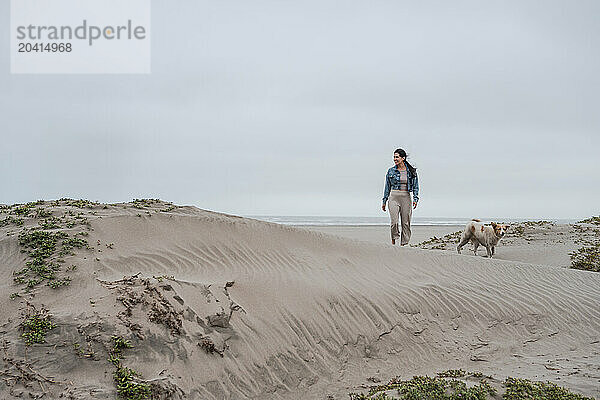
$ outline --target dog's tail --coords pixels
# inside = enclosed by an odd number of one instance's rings
[[[472,221],[479,222],[481,222],[481,220],[477,219],[472,219]]]

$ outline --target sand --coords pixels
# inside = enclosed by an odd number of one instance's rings
[[[342,226],[330,225],[306,225],[304,226],[295,226],[298,228],[310,230],[347,238],[374,243],[381,244],[391,243],[390,226],[368,225],[346,225]],[[425,241],[434,236],[440,237],[458,231],[464,227],[456,225],[436,225],[420,226],[411,226],[411,237],[410,244],[413,244]]]
[[[22,226],[10,224],[0,227],[0,308],[0,335],[5,355],[0,378],[0,398],[46,394],[47,398],[114,399],[116,394],[109,357],[113,334],[130,340],[134,347],[123,352],[123,364],[138,371],[144,380],[151,383],[155,398],[224,399],[345,399],[372,380],[428,374],[452,368],[480,371],[499,380],[512,376],[552,381],[588,396],[600,396],[600,274],[559,267],[543,249],[544,239],[526,246],[522,237],[509,238],[497,251],[497,260],[450,251],[396,246],[374,240],[361,240],[319,232],[317,228],[297,228],[152,201],[130,204],[69,206],[64,202],[36,204]],[[69,285],[54,289],[39,283],[30,291],[13,282],[13,271],[19,271],[29,259],[16,237],[21,230],[40,224],[35,211],[43,208],[60,219],[60,227],[48,231],[67,231],[71,237],[83,237],[91,245],[64,257],[59,273],[72,279]],[[30,307],[46,308],[57,327],[49,331],[43,344],[25,345],[18,326]],[[553,227],[548,231],[565,235],[569,227]],[[15,211],[3,209],[0,222]],[[526,260],[505,259],[511,257],[527,253]],[[447,231],[437,227],[436,236]],[[11,293],[21,294],[10,300]]]
[[[561,267],[568,267],[571,263],[569,253],[579,247],[578,242],[596,234],[591,228],[586,232],[574,231],[571,224],[542,223],[538,224],[533,221],[525,224],[521,223],[510,225],[506,236],[498,243],[495,259]],[[423,245],[419,244],[435,237],[441,239],[445,236],[453,233],[462,232],[464,226],[441,225],[427,226],[417,226],[410,227],[412,232],[410,246],[418,246],[422,248],[441,250],[437,248],[441,243],[444,251],[456,252],[458,235]],[[298,226],[302,228],[325,233],[332,235],[374,243],[390,243],[390,228],[386,226]],[[473,255],[471,243],[464,247],[462,254],[467,255]],[[485,256],[485,249],[481,246],[478,251],[480,256]],[[518,234],[519,230],[523,228],[523,234]],[[520,227],[518,231],[514,231],[516,227]]]

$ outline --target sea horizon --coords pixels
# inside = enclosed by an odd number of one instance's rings
[[[268,222],[276,223],[286,225],[313,226],[319,225],[328,226],[385,226],[390,224],[389,215],[381,216],[370,216],[366,217],[356,216],[289,216],[247,215],[246,217]],[[417,216],[412,218],[411,224],[417,226],[422,226],[445,225],[445,226],[464,225],[473,218],[463,217],[425,217]],[[528,221],[535,221],[544,220],[551,221],[555,223],[575,223],[578,219],[535,218],[517,218],[495,217],[482,217],[481,220],[485,222],[493,221],[500,223],[516,223]]]

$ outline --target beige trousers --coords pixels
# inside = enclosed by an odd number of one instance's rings
[[[412,201],[410,193],[407,191],[403,191],[392,189],[388,199],[388,207],[391,219],[391,238],[396,240],[400,237],[399,224],[399,216],[402,225],[401,232],[401,238],[400,245],[406,245],[410,241],[411,231],[410,225],[412,213]]]

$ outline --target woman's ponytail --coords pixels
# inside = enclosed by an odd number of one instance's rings
[[[404,162],[406,166],[411,173],[411,175],[415,176],[417,175],[416,170],[407,160],[404,160]]]

